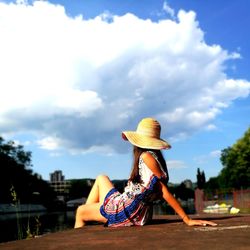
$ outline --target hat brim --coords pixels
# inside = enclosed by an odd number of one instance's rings
[[[159,150],[166,149],[170,149],[171,147],[171,145],[167,142],[165,140],[156,138],[150,137],[143,135],[136,133],[138,132],[132,131],[125,131],[123,132],[122,133],[122,138],[125,140],[127,140],[132,144],[138,147],[142,148]]]

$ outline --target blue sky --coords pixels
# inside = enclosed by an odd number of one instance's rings
[[[250,51],[248,27],[250,23],[249,10],[250,2],[246,0],[232,1],[200,1],[196,0],[154,1],[74,1],[0,1],[0,70],[0,134],[7,140],[13,140],[25,146],[26,150],[32,151],[33,171],[41,175],[45,179],[49,179],[49,173],[59,169],[63,171],[66,178],[94,178],[102,172],[114,179],[124,179],[128,177],[131,166],[132,155],[129,143],[122,140],[119,133],[124,130],[134,130],[141,118],[151,116],[159,120],[162,125],[162,137],[172,145],[172,149],[164,153],[169,168],[170,182],[180,182],[186,179],[196,180],[197,168],[204,170],[207,178],[218,175],[222,167],[219,159],[221,150],[233,144],[242,136],[249,126],[250,100]]]

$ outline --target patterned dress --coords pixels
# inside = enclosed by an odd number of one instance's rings
[[[152,217],[152,203],[157,197],[157,193],[155,189],[155,186],[159,179],[157,176],[155,176],[145,163],[140,155],[139,164],[139,172],[142,182],[140,183],[134,183],[129,181],[126,186],[123,193],[121,193],[114,188],[109,191],[104,200],[104,202],[100,209],[101,214],[107,219],[107,226],[116,227],[122,226],[143,225],[149,221]],[[164,171],[156,156],[152,151],[148,151],[158,162],[161,169],[164,174],[163,178],[165,182],[168,180],[168,173]]]

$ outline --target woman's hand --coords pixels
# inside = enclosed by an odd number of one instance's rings
[[[213,222],[204,220],[194,220],[187,217],[183,220],[188,226],[217,226],[217,224]]]

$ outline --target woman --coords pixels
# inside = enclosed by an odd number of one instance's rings
[[[158,121],[151,118],[145,118],[140,121],[136,131],[126,131],[122,133],[123,139],[129,141],[134,147],[134,159],[133,168],[127,185],[123,193],[118,192],[114,187],[112,183],[107,176],[102,175],[98,176],[92,188],[85,204],[78,207],[76,214],[75,228],[83,227],[89,221],[96,221],[105,223],[109,226],[116,227],[120,226],[145,225],[152,217],[152,201],[162,198],[169,204],[188,226],[198,225],[207,226],[205,225],[217,226],[213,222],[202,220],[194,220],[189,218],[177,201],[169,191],[167,187],[168,175],[166,163],[160,150],[165,149],[169,149],[170,145],[165,141],[160,138],[161,127]]]

